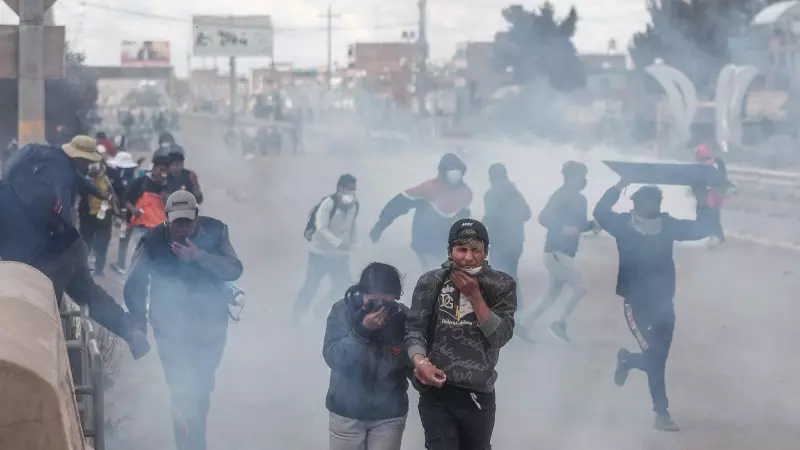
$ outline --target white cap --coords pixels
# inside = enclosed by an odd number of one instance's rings
[[[123,151],[117,153],[114,157],[107,161],[107,164],[112,167],[126,169],[138,167],[138,164],[133,160],[133,156],[128,152],[121,152]]]
[[[169,222],[182,218],[194,220],[198,217],[198,204],[196,198],[191,192],[184,190],[179,190],[170,195],[167,200],[165,210]]]

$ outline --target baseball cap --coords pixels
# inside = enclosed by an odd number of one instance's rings
[[[165,211],[169,222],[171,222],[181,218],[196,220],[198,213],[198,204],[196,198],[191,192],[183,190],[179,190],[170,195],[167,200]]]
[[[463,239],[477,239],[483,242],[488,248],[489,242],[489,236],[486,227],[480,222],[474,219],[460,219],[454,223],[449,231],[448,244],[453,244],[455,241]]]

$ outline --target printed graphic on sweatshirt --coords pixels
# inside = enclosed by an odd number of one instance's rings
[[[445,285],[439,296],[438,306],[442,323],[454,326],[470,326],[476,324],[476,317],[472,305],[467,296],[460,294],[457,302],[453,295],[456,290],[454,286],[450,285]]]

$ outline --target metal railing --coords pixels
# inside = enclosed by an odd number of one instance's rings
[[[105,424],[104,397],[105,385],[102,356],[96,338],[95,327],[88,318],[88,314],[85,308],[78,308],[74,304],[62,308],[61,317],[72,374],[75,387],[75,394],[82,425],[84,437],[94,450],[105,450]],[[62,305],[68,305],[69,301],[65,299]]]

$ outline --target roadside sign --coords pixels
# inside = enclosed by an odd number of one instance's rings
[[[44,30],[44,72],[45,78],[62,78],[65,74],[65,26],[46,26]],[[11,25],[0,25],[0,78],[19,78],[19,30],[17,26]]]
[[[19,16],[19,8],[21,0],[2,0]],[[57,0],[44,0],[44,10],[45,12],[51,8]]]
[[[271,57],[273,53],[273,26],[270,16],[194,16],[193,21],[193,44],[194,56],[199,57]]]

